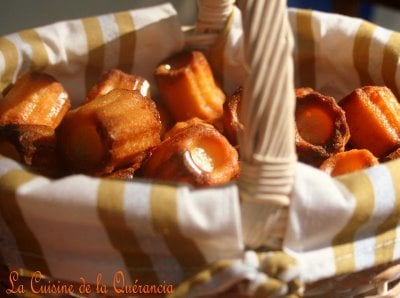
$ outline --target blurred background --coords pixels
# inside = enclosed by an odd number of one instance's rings
[[[309,8],[329,12],[333,12],[351,16],[359,17],[375,23],[383,27],[397,31],[400,31],[400,0],[327,0],[318,1],[316,0],[288,0],[288,5],[295,7]]]
[[[67,1],[63,0],[1,0],[2,7],[0,14],[0,36],[18,31],[24,29],[44,25],[58,21],[84,17],[142,7],[155,5],[167,2],[166,0],[73,0]],[[294,7],[309,8],[324,11],[333,12],[360,17],[373,22],[379,25],[393,30],[400,31],[400,0],[380,0],[370,1],[352,0],[288,0],[288,5]],[[175,7],[178,10],[180,19],[183,25],[193,24],[197,14],[196,7],[197,0],[169,0]]]

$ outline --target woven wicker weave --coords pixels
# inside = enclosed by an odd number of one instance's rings
[[[269,106],[266,110],[270,112],[269,117],[265,115],[262,121],[270,121],[270,126],[265,125],[265,139],[274,144],[278,143],[268,132],[269,126],[278,131],[282,130],[284,135],[289,139],[293,136],[286,128],[292,124],[290,103],[286,107],[285,100],[289,102],[293,99],[290,95],[290,83],[280,89],[281,93],[274,93],[270,84],[282,80],[292,80],[291,75],[285,73],[285,65],[280,64],[280,69],[263,69],[257,66],[266,63],[270,59],[283,62],[286,51],[292,50],[290,45],[280,49],[278,42],[271,45],[271,40],[277,34],[290,35],[290,30],[285,22],[285,12],[284,1],[242,1],[242,11],[244,20],[243,24],[245,39],[245,54],[247,50],[250,73],[247,95],[252,101],[246,102],[249,106],[254,105],[256,109],[250,112],[248,116],[254,123],[254,117],[260,104],[256,106],[257,96],[261,97],[260,102],[267,101],[277,101],[281,98],[286,99],[281,103],[283,108],[277,112]],[[320,281],[307,285],[305,296],[316,297],[367,297],[371,298],[400,296],[400,284],[395,284],[400,278],[400,266],[396,262],[357,272]],[[285,146],[281,146],[279,151],[264,151],[264,157],[270,154],[277,160],[284,151]],[[290,149],[285,153],[289,162],[284,167],[290,177]],[[262,84],[263,93],[259,94],[257,90],[257,84]],[[281,184],[290,188],[290,180]],[[242,139],[242,144],[248,143],[250,139]],[[267,177],[273,170],[266,168]],[[250,242],[248,244],[256,246],[259,242]],[[274,177],[285,177],[282,172]],[[247,185],[242,185],[242,189],[247,189]],[[287,117],[279,118],[282,113]],[[245,123],[249,126],[254,124],[250,122]],[[290,148],[290,141],[285,147]],[[286,205],[279,200],[279,205]],[[286,219],[281,217],[276,220],[284,220]],[[250,184],[250,188],[258,188]],[[265,186],[268,190],[268,182]],[[253,232],[258,238],[259,235]],[[255,196],[253,192],[252,199]]]

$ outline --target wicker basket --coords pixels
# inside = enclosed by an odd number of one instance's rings
[[[301,194],[302,187],[311,188],[313,175],[319,175],[315,169],[301,168],[299,173],[294,154],[293,133],[294,85],[307,85],[339,97],[347,88],[349,79],[345,76],[337,81],[338,89],[328,82],[333,78],[315,79],[320,73],[307,71],[308,66],[316,67],[319,58],[311,55],[315,47],[308,33],[313,30],[324,32],[324,23],[312,19],[310,11],[291,11],[288,19],[285,1],[249,1],[241,3],[242,17],[232,1],[203,1],[199,2],[199,17],[195,27],[181,29],[170,6],[162,6],[151,19],[141,17],[153,11],[140,10],[60,23],[15,34],[0,39],[0,50],[6,62],[0,83],[2,92],[21,72],[31,69],[44,69],[58,77],[78,99],[105,68],[115,66],[149,77],[159,60],[185,47],[200,49],[206,52],[225,91],[230,94],[240,83],[245,85],[243,121],[247,130],[240,133],[242,172],[239,182],[218,188],[197,190],[184,185],[174,185],[141,181],[130,183],[110,182],[77,175],[56,181],[32,175],[10,160],[0,159],[0,194],[5,197],[0,214],[0,226],[3,230],[0,262],[9,265],[1,268],[1,292],[10,296],[10,273],[19,273],[19,280],[27,290],[35,269],[45,274],[41,282],[45,284],[62,280],[78,288],[87,276],[75,276],[75,272],[103,272],[104,268],[126,269],[134,283],[136,277],[145,282],[155,276],[167,286],[169,280],[176,289],[175,297],[223,297],[274,296],[347,297],[378,294],[382,297],[394,297],[398,290],[393,282],[399,278],[396,255],[376,265],[362,265],[354,269],[331,270],[319,275],[304,274],[309,257],[303,262],[300,241],[293,240],[299,211],[304,212],[299,203],[309,193]],[[335,195],[345,200],[349,197],[348,190],[337,186],[338,182],[324,175],[320,190],[310,194],[312,198],[324,192],[326,185],[333,189]],[[339,181],[342,185],[356,185],[362,174],[356,174]],[[150,50],[137,50],[134,56],[125,53],[136,49],[135,41],[142,41]],[[84,32],[87,53],[75,44],[82,44],[80,32]],[[63,256],[69,256],[72,245],[77,251],[68,261],[63,261]],[[292,59],[293,35],[295,43],[295,72]],[[135,203],[130,202],[127,195],[139,197]],[[60,236],[61,232],[70,236],[68,243]],[[322,248],[332,249],[331,244],[319,243]],[[108,196],[116,196],[116,203],[109,203]],[[306,27],[299,25],[301,19],[306,19]],[[369,26],[363,23],[356,28],[364,29]],[[354,238],[344,238],[352,246]],[[358,39],[359,46],[365,46],[365,41]],[[97,275],[88,277],[95,284]],[[399,90],[396,82],[389,87]],[[400,53],[392,50],[392,58]],[[382,83],[373,76],[373,83]],[[398,168],[398,162],[388,168]],[[290,31],[289,20],[295,30]],[[43,51],[50,53],[43,59]],[[14,52],[13,44],[20,45]],[[343,75],[339,69],[334,75]],[[83,219],[84,225],[75,223]],[[322,219],[325,213],[318,210]],[[153,213],[160,217],[154,220]],[[72,297],[81,297],[75,292]]]

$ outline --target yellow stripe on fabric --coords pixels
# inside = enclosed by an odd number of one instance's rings
[[[356,34],[354,43],[353,54],[354,65],[359,74],[361,85],[373,85],[374,83],[369,73],[369,51],[371,42],[373,38],[374,31],[376,30],[377,26],[371,23],[367,22],[362,22]]]
[[[100,75],[103,71],[104,68],[105,50],[104,40],[100,22],[95,16],[91,18],[86,18],[82,20],[83,25],[85,32],[87,41],[88,53],[88,58],[86,68],[85,78],[86,86],[86,90],[89,90],[98,80]]]
[[[35,271],[39,270],[44,274],[49,275],[50,273],[48,266],[44,257],[42,249],[40,244],[33,232],[25,220],[21,209],[18,203],[16,194],[19,187],[38,177],[23,170],[17,169],[19,170],[12,170],[0,177],[0,213],[13,235],[25,266],[29,269]]]
[[[34,70],[38,70],[42,69],[48,65],[48,57],[47,52],[41,39],[38,33],[33,29],[29,30],[26,30],[19,33],[20,37],[22,40],[30,45],[32,49],[32,58],[31,56],[32,63],[31,68]]]
[[[5,67],[0,82],[0,92],[4,92],[4,91],[9,85],[12,81],[13,77],[18,65],[18,50],[15,44],[9,40],[3,37],[0,37],[0,51],[3,55]]]
[[[135,25],[131,13],[127,12],[122,12],[114,14],[114,15],[118,28],[120,36],[119,64],[119,69],[128,73],[132,72],[132,70],[135,60],[136,36]]]
[[[394,254],[395,244],[396,236],[397,238],[396,228],[400,218],[400,184],[398,183],[400,180],[400,160],[395,161],[386,163],[386,166],[390,172],[392,177],[393,185],[395,193],[395,200],[392,212],[381,225],[377,228],[376,235],[376,240],[375,263],[376,265],[380,265],[393,260]]]
[[[123,181],[103,180],[99,184],[97,196],[97,210],[100,218],[106,230],[111,243],[113,246],[121,255],[129,272],[132,281],[138,278],[145,283],[153,283],[158,281],[153,269],[151,261],[149,257],[141,248],[134,233],[126,223],[124,211],[124,202],[125,184]]]
[[[234,262],[230,260],[221,260],[210,265],[205,269],[199,272],[185,281],[180,284],[175,288],[173,293],[167,296],[169,298],[180,298],[187,297],[191,290],[195,289],[197,287],[209,282],[211,279],[216,277],[220,272],[225,270],[233,266]]]
[[[355,174],[342,176],[337,178],[337,181],[341,182],[351,193],[355,199],[355,208],[352,215],[347,223],[343,228],[333,239],[332,244],[335,257],[336,271],[337,274],[352,272],[356,269],[354,255],[354,246],[355,236],[358,230],[366,223],[373,213],[374,205],[374,193],[372,184],[368,177],[365,173],[360,172]]]
[[[397,87],[396,80],[396,73],[399,66],[400,50],[400,33],[393,32],[391,36],[385,46],[383,59],[382,72],[382,76],[384,80],[386,86],[390,88],[398,98],[400,96],[399,91]]]
[[[316,77],[315,70],[316,72],[315,49],[315,43],[312,25],[312,10],[301,10],[296,13],[297,30],[298,58],[298,73],[300,74],[299,81],[301,87],[310,87],[315,88],[316,84]]]
[[[271,253],[259,253],[258,256],[261,270],[271,277],[278,277],[282,272],[287,271],[297,266],[297,261],[291,256],[282,251],[278,251]]]
[[[214,45],[210,48],[209,53],[209,59],[216,81],[222,85],[223,87],[224,83],[224,57],[225,49],[228,37],[232,27],[234,19],[234,9],[229,17],[225,26],[223,30],[219,35]]]
[[[260,284],[252,297],[256,298],[271,297],[291,297],[289,296],[283,296],[281,292],[285,292],[286,284],[283,282],[279,280],[275,279],[267,279],[266,281]]]
[[[206,260],[193,240],[183,235],[180,228],[180,224],[178,218],[177,189],[175,185],[161,184],[153,184],[151,191],[151,206],[152,220],[155,230],[163,236],[169,249],[182,268],[186,273],[190,274],[192,270],[196,270],[206,264]]]

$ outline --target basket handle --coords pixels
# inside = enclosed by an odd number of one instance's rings
[[[294,111],[295,105],[293,75],[293,61],[292,57],[293,41],[292,33],[288,19],[286,0],[272,0],[266,1],[246,0],[242,9],[245,57],[249,71],[244,90],[243,101],[240,117],[245,129],[239,133],[240,149],[243,167],[240,179],[240,184],[244,197],[253,200],[265,200],[287,205],[293,182],[294,168],[296,160],[294,130]]]
[[[241,173],[239,179],[239,188],[242,206],[243,233],[246,244],[251,247],[270,246],[280,248],[285,233],[290,195],[293,187],[295,168],[297,157],[295,148],[294,125],[294,117],[295,101],[292,52],[294,43],[288,16],[286,0],[248,0],[241,3],[243,30],[243,44],[246,67],[248,73],[244,88],[239,118],[243,126],[238,135],[241,160]]]
[[[238,1],[241,6],[243,29],[243,46],[248,79],[244,83],[244,89],[239,117],[243,125],[239,130],[238,136],[241,161],[241,172],[238,185],[242,202],[242,218],[244,239],[246,244],[252,247],[263,245],[266,238],[271,238],[271,234],[283,235],[286,224],[287,207],[293,184],[295,164],[297,159],[295,149],[294,126],[294,107],[295,107],[292,52],[293,48],[293,38],[288,19],[286,0],[246,0]],[[195,32],[202,34],[217,34],[223,29],[233,9],[234,0],[198,0],[199,11]],[[262,228],[255,228],[261,224]]]
[[[293,47],[293,38],[288,20],[286,0],[245,0],[238,2],[241,6],[244,35],[244,49],[248,72],[248,78],[245,83],[242,108],[240,118],[245,127],[239,136],[241,158],[243,162],[240,184],[244,197],[260,200],[267,200],[280,204],[287,205],[293,181],[294,166],[296,159],[294,137],[294,95],[292,51]],[[196,33],[218,33],[223,29],[234,7],[235,0],[198,0],[198,16],[196,26]]]
[[[228,19],[233,10],[235,0],[198,0],[198,13],[196,25],[196,32],[201,33],[218,33],[223,30]]]

